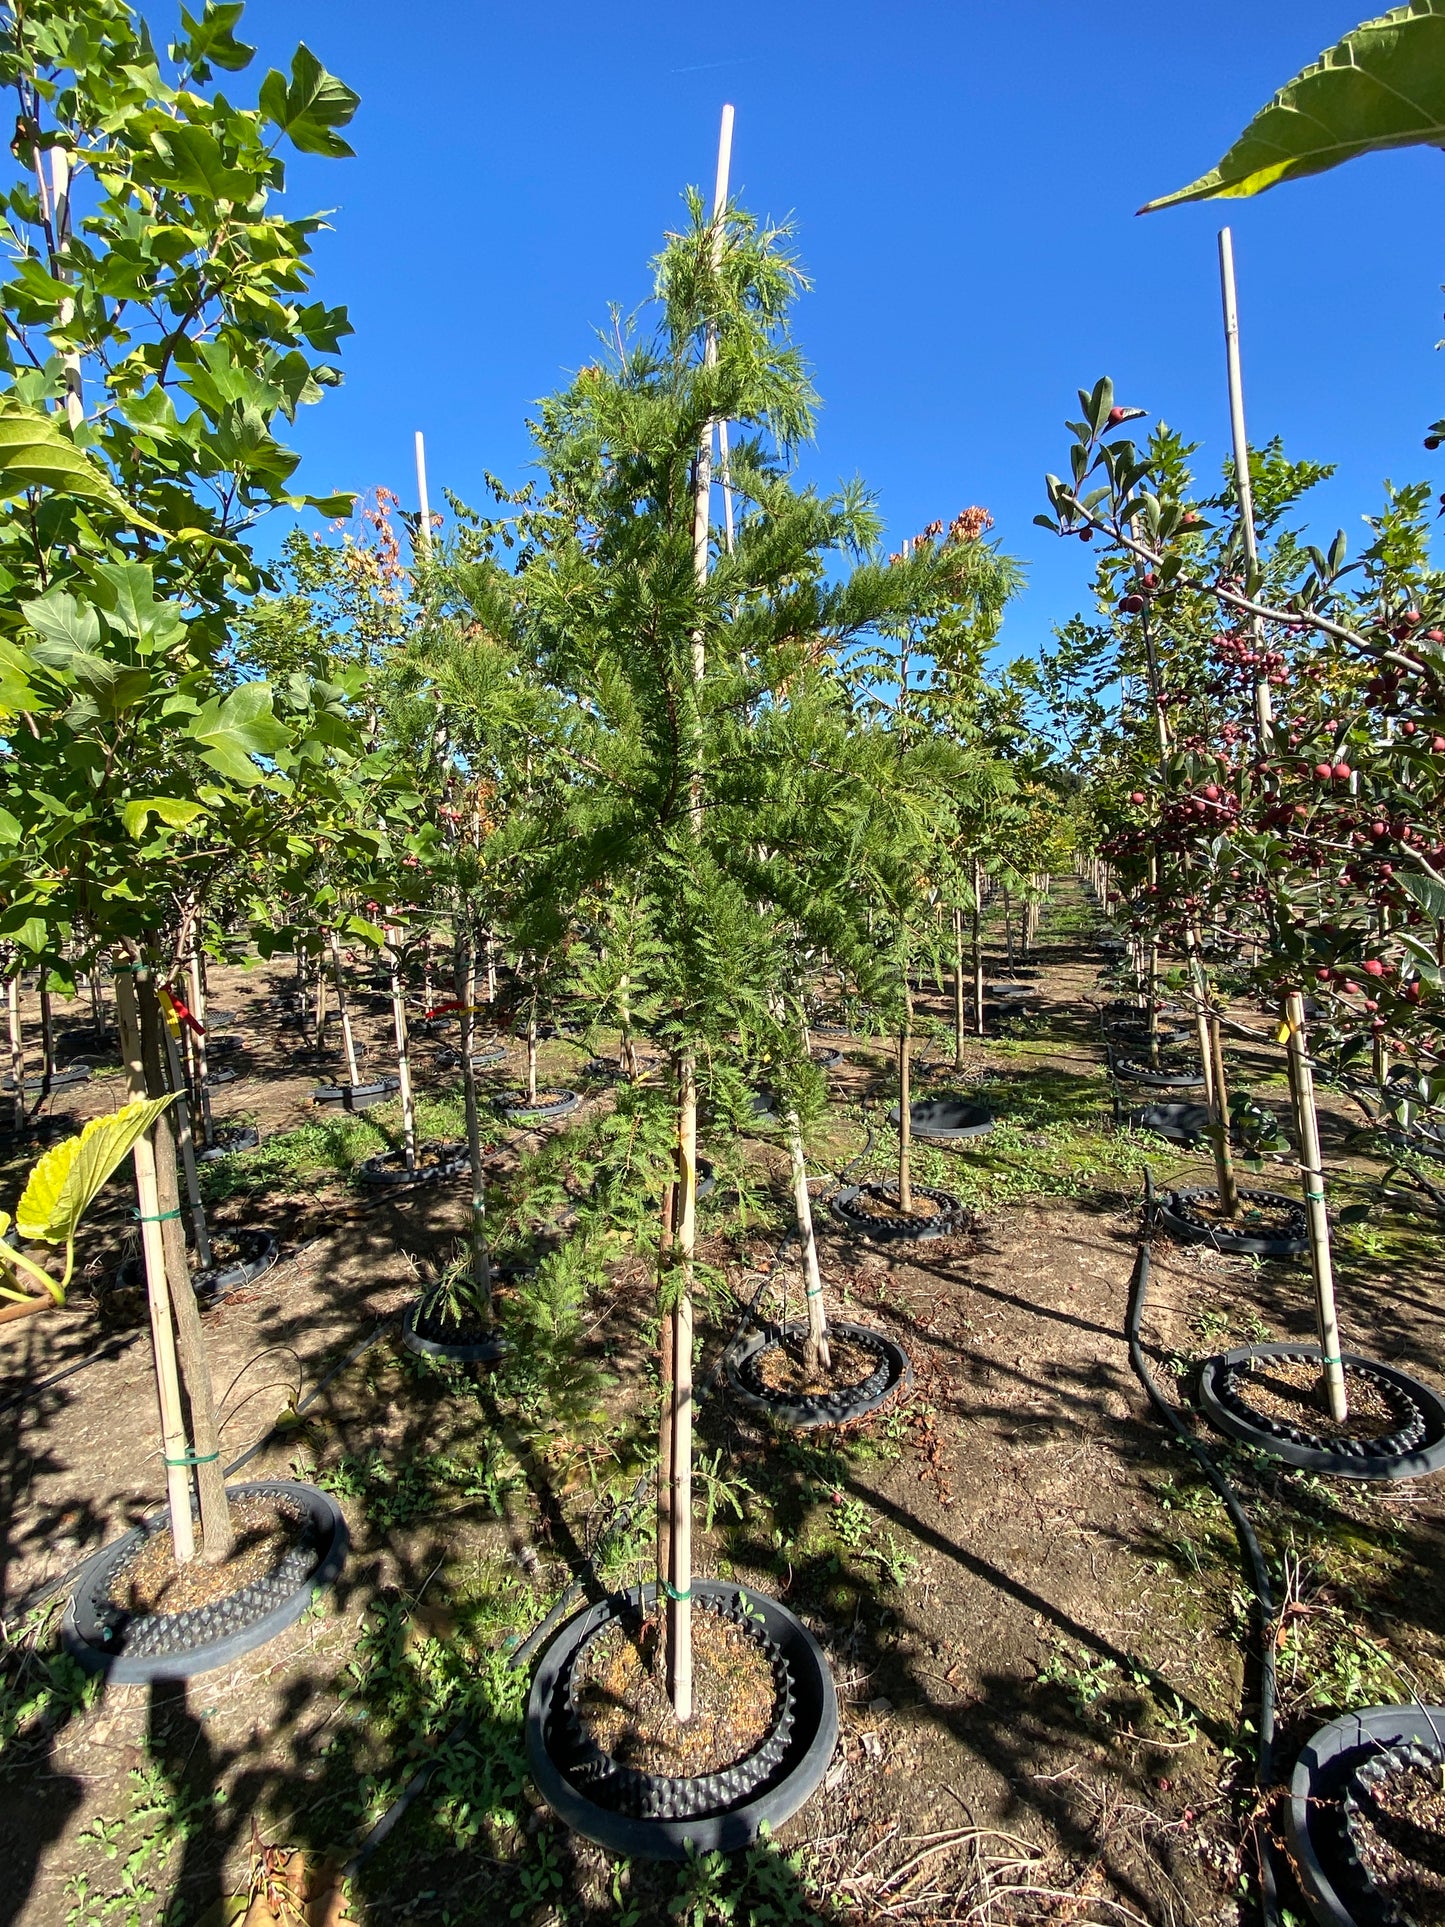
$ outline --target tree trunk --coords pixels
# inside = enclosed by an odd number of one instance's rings
[[[899,1154],[898,1177],[899,1208],[905,1215],[912,1212],[912,1199],[910,1161],[911,1139],[911,1033],[912,999],[905,972],[904,991],[905,1015],[898,1042],[899,1086]]]
[[[1300,1150],[1299,1165],[1308,1222],[1310,1251],[1316,1301],[1317,1327],[1324,1368],[1323,1379],[1330,1416],[1338,1424],[1348,1416],[1347,1397],[1341,1357],[1341,1343],[1335,1300],[1327,1205],[1312,1074],[1308,1056],[1302,993],[1296,991],[1287,996],[1283,1015],[1288,1028],[1288,1064]]]
[[[18,955],[7,982],[8,1037],[11,1075],[14,1088],[13,1107],[13,1128],[17,1134],[23,1132],[26,1122],[26,1111],[24,1087],[24,1054],[20,1014],[20,961]]]
[[[1004,885],[1002,893],[1007,964],[1010,973],[1015,968],[1015,954],[1011,913],[1011,899],[1008,887]]]
[[[179,1366],[189,1409],[202,1532],[202,1556],[207,1564],[221,1564],[231,1556],[235,1543],[222,1471],[212,1384],[197,1300],[191,1282],[180,1209],[177,1169],[177,1126],[173,1107],[159,1118],[154,1133],[156,1191],[166,1275],[169,1284]],[[146,1095],[161,1095],[168,1085],[162,1071],[162,1039],[164,1024],[152,979],[135,972]]]
[[[1239,1208],[1238,1187],[1233,1163],[1227,1081],[1222,1050],[1222,1039],[1218,1016],[1211,1013],[1206,1022],[1212,1090],[1212,1131],[1218,1187],[1223,1211],[1230,1220],[1238,1218]]]
[[[954,987],[955,1069],[962,1071],[965,1067],[963,1041],[966,1025],[966,1008],[963,917],[961,908],[956,907],[953,912],[955,950],[954,963]]]
[[[981,1038],[985,1035],[984,984],[984,966],[981,933],[981,909],[982,875],[981,865],[975,860],[973,867],[972,954],[976,1034]]]
[[[671,1533],[674,1359],[675,1324],[672,1308],[661,1310],[659,1338],[659,1455],[656,1491],[656,1554],[659,1610],[663,1608],[666,1598],[665,1585],[672,1583],[672,1537]],[[659,1234],[659,1297],[669,1289],[668,1264],[674,1236],[676,1181],[669,1181],[664,1189]]]
[[[341,1025],[348,1080],[353,1088],[360,1082],[354,1034],[345,986],[343,966],[338,933],[334,928],[328,933],[337,1009]]]
[[[802,1263],[808,1331],[805,1353],[806,1367],[811,1374],[830,1371],[831,1367],[824,1302],[800,1121],[795,1110],[790,1110],[787,1117],[795,1208],[802,1251]]]
[[[325,1051],[328,1017],[328,1005],[325,960],[324,955],[318,952],[315,1007],[315,1047],[318,1052]]]
[[[528,1023],[527,1042],[527,1094],[529,1103],[535,1103],[537,1095],[537,1038],[536,999],[535,994],[532,1000]]]
[[[55,1071],[54,1043],[51,1002],[48,980],[48,969],[42,964],[39,975],[39,999],[42,1037],[42,1074],[41,1099],[49,1096]]]
[[[677,1159],[679,1188],[676,1242],[677,1299],[673,1317],[674,1340],[670,1490],[671,1577],[667,1615],[668,1677],[674,1712],[680,1723],[692,1717],[691,1590],[691,1491],[693,1326],[692,1275],[696,1228],[696,1140],[697,1106],[695,1060],[688,1051],[678,1061],[679,1086]]]
[[[388,928],[387,938],[390,954],[391,992],[403,1119],[404,1152],[406,1167],[409,1172],[415,1170],[417,1150],[414,1101],[409,1058],[409,1039],[400,956],[401,933],[399,927]]]
[[[475,955],[469,934],[464,930],[457,940],[455,977],[457,998],[461,1006],[462,1077],[471,1181],[470,1243],[477,1310],[489,1326],[492,1320],[492,1280],[485,1219],[485,1191],[475,1068],[473,1064],[476,984]]]
[[[192,950],[189,962],[189,978],[191,993],[191,1009],[201,1029],[189,1033],[188,1049],[193,1059],[196,1097],[201,1115],[205,1147],[209,1149],[215,1144],[215,1132],[210,1098],[206,1022],[207,996],[199,945]]]
[[[189,1206],[191,1212],[197,1255],[202,1268],[209,1268],[213,1262],[211,1246],[199,1184],[195,1158],[190,1105],[178,1041],[167,1022],[161,1021],[161,1034],[164,1041],[170,1088],[177,1093],[170,1115],[175,1119]]]
[[[189,1563],[195,1556],[189,1448],[186,1434],[158,1191],[154,1127],[136,1141],[133,1153],[154,1362],[173,1554],[178,1565]],[[126,1067],[129,1099],[145,1098],[147,1088],[135,992],[129,966],[121,964],[115,974],[116,1012],[122,1059]]]

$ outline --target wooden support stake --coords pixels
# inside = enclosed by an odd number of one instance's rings
[[[1299,1165],[1307,1216],[1319,1341],[1324,1362],[1323,1375],[1330,1416],[1337,1423],[1343,1422],[1348,1412],[1333,1276],[1327,1203],[1312,1072],[1309,1058],[1302,993],[1294,991],[1285,1000],[1284,1016],[1288,1031],[1288,1062],[1300,1151]]]

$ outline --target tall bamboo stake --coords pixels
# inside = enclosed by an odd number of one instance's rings
[[[424,438],[423,432],[419,430],[415,432],[415,454],[417,485],[419,504],[419,525],[420,545],[425,558],[429,561],[432,555],[431,519],[427,483]]]
[[[906,1215],[912,1212],[911,1168],[911,1038],[912,996],[905,977],[904,989],[905,1017],[898,1036],[899,1100],[899,1153],[898,1176],[899,1210]]]
[[[954,1068],[961,1071],[965,1068],[963,1041],[966,1023],[963,917],[962,908],[956,906],[953,911],[954,953],[954,1011],[955,1051]]]
[[[194,1232],[197,1255],[202,1268],[209,1268],[214,1259],[199,1185],[192,1130],[190,1103],[178,1043],[168,1023],[163,1023],[162,1028],[171,1089],[178,1093],[171,1111],[177,1122],[177,1132]]]
[[[678,1182],[680,1189],[676,1242],[679,1294],[674,1320],[674,1380],[671,1407],[671,1581],[666,1589],[668,1678],[674,1712],[680,1722],[692,1717],[691,1597],[692,1267],[695,1247],[697,1102],[695,1056],[686,1050],[678,1058]],[[713,425],[708,422],[700,439],[695,466],[693,546],[694,575],[699,588],[706,584],[709,570]],[[730,104],[722,112],[712,213],[714,268],[720,264],[723,247],[734,113]],[[706,634],[700,626],[692,637],[693,681],[700,701],[706,670]],[[702,805],[700,779],[693,778],[690,810],[693,835],[701,837]],[[717,362],[716,329],[709,323],[704,348],[704,365]]]
[[[972,958],[974,985],[975,1025],[976,1033],[981,1039],[985,1034],[985,1007],[984,966],[981,931],[981,916],[983,876],[981,863],[975,858],[972,867],[973,889],[972,928]]]
[[[1220,229],[1218,240],[1232,439],[1241,530],[1246,560],[1251,572],[1258,561],[1242,384],[1238,313],[1231,229]],[[1269,683],[1261,677],[1254,686],[1254,702],[1257,734],[1261,751],[1266,747],[1273,720]],[[1257,638],[1260,632],[1259,618],[1252,618],[1252,630]]]

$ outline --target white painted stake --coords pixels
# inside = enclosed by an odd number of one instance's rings
[[[1258,559],[1242,385],[1239,327],[1231,229],[1220,229],[1218,239],[1232,439],[1237,493],[1246,558],[1251,570]],[[1268,681],[1261,680],[1255,684],[1254,697],[1257,722],[1261,737],[1261,747],[1273,720],[1272,703]]]
[[[424,438],[423,432],[419,430],[415,432],[415,455],[419,512],[419,526],[420,546],[425,557],[429,560],[432,554],[431,521],[427,483]]]

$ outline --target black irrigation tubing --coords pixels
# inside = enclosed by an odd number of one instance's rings
[[[1225,1507],[1237,1535],[1257,1609],[1260,1638],[1260,1710],[1255,1781],[1257,1805],[1251,1822],[1259,1868],[1261,1913],[1265,1927],[1279,1927],[1280,1917],[1268,1829],[1268,1803],[1272,1796],[1276,1685],[1275,1637],[1277,1613],[1269,1571],[1258,1536],[1232,1485],[1159,1387],[1148,1366],[1140,1334],[1152,1270],[1151,1243],[1157,1202],[1152,1175],[1146,1168],[1143,1223],[1131,1284],[1125,1328],[1131,1363],[1152,1404],[1189,1452]]]

